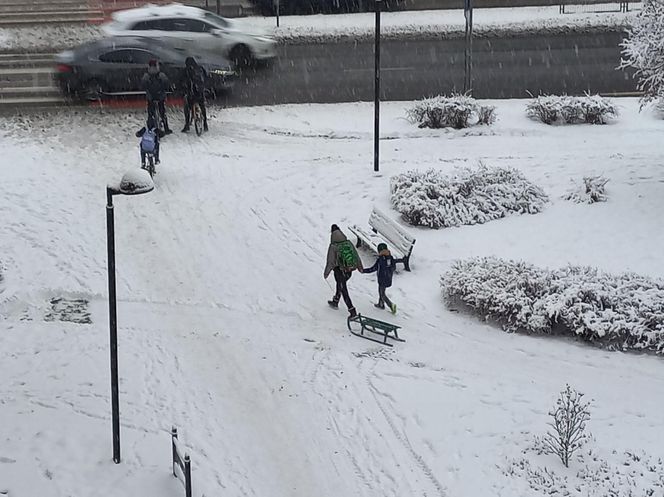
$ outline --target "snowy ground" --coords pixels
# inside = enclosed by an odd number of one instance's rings
[[[115,198],[123,463],[111,463],[104,187],[137,165],[136,115],[96,111],[1,119],[0,248],[0,408],[0,491],[8,490],[10,497],[182,495],[183,490],[169,474],[171,425],[177,425],[193,459],[194,496],[243,495],[284,497],[379,496],[522,497],[546,494],[529,490],[523,468],[510,462],[524,457],[576,482],[581,462],[566,471],[551,457],[522,454],[546,428],[547,413],[566,381],[594,400],[590,427],[596,439],[591,447],[608,466],[622,470],[624,449],[664,458],[661,442],[664,380],[662,358],[604,351],[568,341],[506,334],[476,318],[448,310],[441,302],[438,278],[456,257],[493,254],[551,267],[572,263],[664,277],[662,213],[664,198],[661,139],[664,123],[630,99],[618,101],[623,115],[608,126],[548,126],[527,120],[524,101],[497,102],[498,123],[465,131],[418,130],[403,119],[406,103],[383,104],[382,173],[372,173],[372,106],[367,104],[285,106],[216,110],[205,137],[176,134],[165,138],[155,192],[143,196]],[[417,228],[412,273],[399,272],[390,293],[401,309],[396,317],[375,309],[375,275],[354,275],[349,286],[360,311],[399,323],[407,341],[390,350],[348,334],[344,311],[326,307],[331,291],[321,277],[331,224],[365,223],[374,204],[389,212],[389,176],[413,168],[450,169],[479,162],[518,167],[554,199],[542,214],[511,217],[483,225],[433,231]],[[608,203],[581,205],[559,199],[574,178],[601,173],[610,178]],[[608,491],[589,492],[587,478],[578,496],[607,495]]]
[[[630,3],[631,13],[605,12],[577,12],[561,15],[558,6],[479,9],[474,9],[474,28],[477,35],[526,34],[575,30],[606,29],[620,29],[628,26],[641,6],[638,2]],[[272,17],[253,17],[238,19],[238,23],[261,28],[283,43],[324,43],[344,39],[366,39],[374,35],[375,15],[371,13],[356,14],[295,16],[281,16],[280,28],[276,28],[276,19]],[[0,28],[0,50],[12,50],[47,51],[66,48],[101,37],[99,26],[68,24],[9,28]],[[462,35],[466,26],[462,9],[382,13],[382,30],[384,38],[421,37],[438,39]],[[607,5],[600,4],[592,7],[599,11],[618,6],[615,2]]]

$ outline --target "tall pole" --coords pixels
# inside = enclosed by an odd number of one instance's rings
[[[279,27],[280,25],[280,0],[276,0],[276,26]]]
[[[110,345],[111,387],[112,421],[113,443],[113,461],[117,464],[121,462],[120,445],[119,404],[118,364],[117,347],[117,323],[116,300],[114,224],[113,191],[107,187],[107,203],[106,207],[107,223],[107,245],[108,267],[109,311]]]
[[[380,20],[382,0],[375,0],[375,77],[375,94],[374,103],[375,107],[374,130],[374,171],[379,172],[379,144],[380,122]]]
[[[465,33],[465,54],[464,77],[464,94],[472,90],[472,51],[473,29],[473,0],[465,0],[464,9],[464,14],[466,22]]]

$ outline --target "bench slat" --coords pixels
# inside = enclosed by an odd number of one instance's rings
[[[378,244],[384,242],[390,244],[391,242],[385,237],[371,231],[367,231],[357,226],[353,226],[348,229],[353,233],[374,252],[378,252],[377,248]],[[408,252],[404,252],[401,248],[390,245],[390,249],[392,256],[396,259],[400,259],[406,256]]]

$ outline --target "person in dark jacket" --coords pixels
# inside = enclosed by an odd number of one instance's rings
[[[149,116],[146,125],[136,132],[135,136],[141,138],[142,138],[140,145],[140,151],[142,168],[145,168],[146,162],[146,157],[148,153],[152,153],[155,159],[156,164],[160,163],[159,153],[160,145],[160,139],[163,138],[164,134],[156,125],[153,116]],[[153,150],[145,150],[145,140],[142,139],[148,130],[153,134],[154,142],[154,146]]]
[[[203,118],[203,130],[208,132],[207,116],[205,102],[205,76],[202,68],[198,65],[193,57],[187,57],[185,61],[184,85],[184,107],[185,125],[181,132],[189,132],[193,108],[193,104],[197,102],[200,106]]]
[[[350,317],[355,317],[357,313],[348,292],[347,283],[355,269],[362,271],[363,269],[361,260],[354,246],[347,238],[336,224],[332,224],[330,242],[327,253],[326,264],[323,275],[325,279],[333,272],[336,284],[335,296],[327,303],[333,308],[337,309],[342,296],[348,309]],[[349,245],[354,255],[355,263],[355,267],[341,267],[339,261],[339,251],[342,244]]]
[[[148,68],[142,79],[142,85],[145,92],[148,105],[148,116],[155,116],[155,107],[158,107],[162,120],[165,134],[172,133],[168,125],[165,104],[166,95],[170,87],[170,83],[168,77],[161,71],[157,60],[153,59],[149,61]]]
[[[396,261],[392,256],[385,243],[379,243],[377,247],[378,251],[378,257],[373,266],[362,271],[364,273],[371,273],[377,271],[377,275],[379,290],[379,302],[373,305],[378,308],[384,309],[386,303],[393,314],[396,314],[397,309],[395,304],[386,296],[386,289],[392,285],[392,278],[396,265]]]

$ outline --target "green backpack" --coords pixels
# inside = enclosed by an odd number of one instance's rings
[[[355,270],[358,266],[358,259],[357,254],[351,242],[347,240],[337,243],[337,264],[342,270],[349,271]]]

